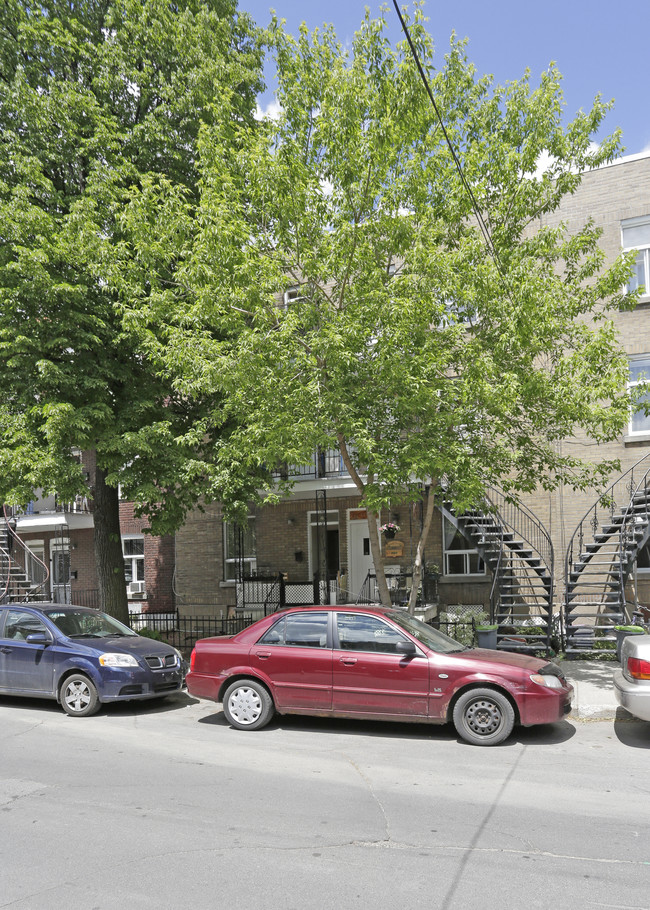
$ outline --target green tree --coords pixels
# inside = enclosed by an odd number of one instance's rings
[[[622,292],[630,264],[623,258],[606,268],[593,223],[570,236],[563,226],[550,228],[543,221],[580,182],[580,173],[612,159],[618,149],[618,134],[594,146],[590,140],[610,108],[597,97],[592,108],[564,126],[560,76],[552,65],[533,88],[528,75],[503,87],[478,76],[455,39],[439,68],[419,10],[410,27],[447,132],[482,216],[489,243],[406,46],[389,47],[383,21],[366,18],[347,52],[329,28],[293,38],[273,23],[280,113],[254,130],[244,123],[230,131],[227,156],[223,124],[212,124],[201,137],[201,195],[192,247],[176,278],[191,291],[190,328],[182,322],[187,301],[180,298],[163,356],[187,394],[215,393],[235,427],[215,453],[221,496],[227,507],[241,507],[236,478],[264,466],[308,463],[316,447],[338,448],[368,510],[371,548],[383,603],[389,603],[377,526],[380,511],[405,501],[422,501],[424,519],[414,562],[413,609],[427,536],[440,490],[460,509],[480,502],[487,484],[498,484],[511,495],[562,482],[578,489],[599,482],[613,466],[605,461],[589,464],[563,452],[557,442],[578,433],[600,442],[616,437],[627,419],[626,362],[617,343],[609,311],[633,303]],[[125,216],[133,233],[138,232],[140,198]],[[281,494],[270,477],[259,498],[272,500]],[[299,288],[284,306],[282,290]],[[195,333],[196,321],[215,330]]]
[[[38,487],[65,500],[84,490],[83,472],[74,453],[94,450],[97,469],[90,486],[95,505],[95,549],[102,607],[120,618],[128,619],[118,519],[118,482],[160,533],[177,526],[204,488],[206,474],[200,465],[223,423],[212,398],[177,393],[159,364],[141,344],[141,310],[149,297],[165,298],[192,228],[190,213],[198,198],[198,139],[203,126],[218,124],[225,135],[230,124],[251,125],[260,82],[261,38],[246,15],[237,14],[236,0],[83,0],[73,3],[63,0],[2,0],[0,30],[0,385],[0,500],[23,505]],[[179,200],[187,217],[171,229],[159,221],[161,253],[150,243],[148,257],[131,246],[119,223],[130,198],[144,189]],[[126,310],[118,289],[127,287],[131,295]],[[164,326],[156,336],[164,344]]]

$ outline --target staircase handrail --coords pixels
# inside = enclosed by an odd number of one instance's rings
[[[542,562],[547,572],[550,586],[548,591],[549,607],[553,605],[554,575],[554,550],[551,536],[541,521],[523,502],[514,500],[503,491],[493,486],[488,486],[488,501],[494,504],[501,526],[508,528],[515,533],[520,540],[529,545]],[[529,587],[532,600],[537,600],[537,594],[527,573],[524,577]],[[517,555],[517,551],[512,549],[512,556]]]
[[[22,564],[12,554],[16,552],[16,547],[23,552],[23,562],[22,569],[27,572],[28,557],[43,568],[43,578],[32,585],[32,593],[37,593],[41,591],[49,578],[50,572],[46,564],[28,547],[17,533],[10,520],[13,516],[8,513],[7,504],[3,504],[2,515],[7,535],[7,540],[11,539],[13,543],[9,551],[0,546],[0,551],[7,565],[7,571],[2,590],[0,592],[0,602],[3,602],[8,594],[10,588],[12,568]]]
[[[588,518],[594,537],[602,522],[598,512],[599,504],[604,515],[606,509],[609,513],[610,519],[613,519],[615,502],[614,488],[621,486],[629,475],[627,503],[629,507],[632,495],[634,472],[643,462],[650,458],[650,452],[643,456],[623,474],[618,477],[598,498],[589,508],[574,530],[568,545],[565,558],[565,567],[566,605],[569,601],[569,584],[574,562],[574,545],[578,544],[578,555],[583,552],[584,532],[584,527]]]
[[[643,488],[645,494],[643,498],[644,512],[644,518],[646,525],[646,531],[650,523],[650,505],[648,501],[650,494],[650,468],[649,466],[635,487],[633,483],[634,474],[632,473],[629,486],[630,496],[627,506],[623,515],[623,519],[619,533],[620,602],[621,608],[625,609],[625,583],[628,572],[627,560],[625,556],[629,543],[638,543],[634,538],[634,526],[639,515],[635,508],[639,500],[637,496]],[[650,457],[650,453],[644,457]]]
[[[493,569],[493,576],[490,597],[491,620],[495,620],[498,610],[497,598],[500,594],[499,582],[503,556],[506,546],[503,532],[506,528],[514,533],[518,539],[529,545],[545,566],[549,577],[549,604],[553,604],[554,566],[554,549],[550,535],[542,523],[526,505],[514,499],[498,488],[488,485],[484,503],[476,507],[480,509],[485,509],[485,513],[494,515],[496,524],[500,533],[500,544],[497,556],[497,564]],[[532,593],[536,597],[530,578],[525,576]],[[512,554],[516,556],[517,550],[511,549]],[[447,508],[450,515],[455,515]]]
[[[554,562],[554,549],[551,537],[545,526],[535,514],[520,500],[514,500],[503,491],[495,487],[488,487],[490,501],[495,498],[502,503],[497,509],[500,518],[504,525],[511,529],[520,539],[529,544],[533,550],[542,560],[552,579]],[[507,509],[507,515],[503,514]]]

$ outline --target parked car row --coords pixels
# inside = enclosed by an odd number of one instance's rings
[[[516,724],[526,726],[556,722],[570,713],[573,690],[557,664],[522,654],[466,647],[399,609],[346,606],[293,607],[266,617],[234,636],[200,639],[193,650],[186,681],[189,694],[223,704],[224,715],[232,726],[242,730],[260,730],[277,714],[296,714],[438,724],[453,723],[460,737],[474,744],[495,745],[507,739]],[[0,606],[0,694],[56,699],[69,716],[92,716],[106,702],[160,698],[183,689],[186,665],[180,653],[169,644],[138,635],[119,621],[94,609],[50,604],[7,604]],[[621,669],[614,673],[614,691],[619,704],[641,719],[650,720],[650,634],[626,637],[622,648]]]

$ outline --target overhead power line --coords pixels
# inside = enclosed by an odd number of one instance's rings
[[[469,198],[481,232],[490,255],[493,259],[502,280],[506,283],[498,256],[494,247],[489,230],[485,222],[471,187],[466,178],[459,158],[453,146],[423,67],[407,26],[396,0],[392,1],[400,22],[413,58],[415,62],[446,142],[451,153],[456,168],[458,172],[463,186]]]

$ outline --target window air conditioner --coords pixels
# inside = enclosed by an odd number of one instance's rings
[[[128,595],[141,595],[145,593],[145,581],[136,581],[128,584]]]

